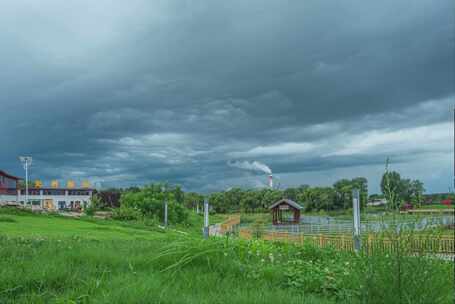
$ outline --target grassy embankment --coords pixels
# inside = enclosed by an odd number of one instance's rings
[[[205,240],[200,239],[199,228],[190,224],[203,222],[199,216],[193,216],[188,226],[173,227],[180,231],[185,230],[186,235],[172,230],[164,231],[156,227],[141,224],[87,219],[72,219],[53,216],[22,214],[0,214],[0,303],[316,303],[431,303],[453,303],[453,264],[434,259],[419,257],[410,257],[405,254],[367,257],[328,250],[321,250],[308,246],[301,247],[257,241],[248,242],[224,238]]]

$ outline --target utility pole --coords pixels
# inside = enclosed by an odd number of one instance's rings
[[[28,181],[28,169],[30,165],[31,167],[32,161],[32,157],[28,156],[20,156],[19,159],[23,165],[23,166],[25,170],[25,204],[23,205],[28,205],[29,200]]]
[[[161,186],[161,191],[163,195],[164,199],[164,227],[167,228],[168,222],[168,204],[166,194],[166,184],[165,184]]]
[[[204,221],[203,236],[206,240],[209,236],[209,203],[207,197],[204,201]]]
[[[164,203],[164,225],[166,229],[168,225],[168,203],[166,200]]]
[[[353,232],[354,248],[356,252],[359,252],[361,248],[361,233],[360,212],[360,194],[358,189],[353,189],[352,193],[353,201]]]

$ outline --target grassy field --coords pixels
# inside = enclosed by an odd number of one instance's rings
[[[226,238],[202,240],[199,233],[201,218],[194,215],[189,224],[175,227],[166,231],[143,223],[127,223],[88,219],[74,219],[55,216],[0,213],[0,303],[275,303],[453,303],[453,264],[434,259],[379,256],[375,257],[365,257],[307,246],[299,247],[293,245],[255,241],[249,242]]]
[[[163,247],[182,238],[182,233],[174,231],[165,231],[136,224],[127,224],[110,221],[76,219],[53,216],[22,214],[0,214],[0,303],[334,303],[333,300],[290,292],[265,281],[247,280],[240,282],[237,275],[212,272],[204,267],[200,268],[183,269],[176,275],[161,271],[161,267],[153,262],[153,257],[160,253]],[[185,231],[190,235],[194,235],[199,228],[190,227]],[[180,231],[185,227],[173,227]]]
[[[419,208],[420,209],[454,209],[455,207],[453,205],[449,206],[442,204],[432,204],[430,205],[424,205]]]

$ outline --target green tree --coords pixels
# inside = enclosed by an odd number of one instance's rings
[[[402,182],[400,174],[398,172],[392,171],[389,172],[386,170],[382,177],[381,182],[381,190],[386,198],[388,207],[393,210],[397,210],[399,207],[403,198],[402,197],[404,192],[403,187],[404,183]]]
[[[338,181],[333,185],[335,192],[335,199],[334,203],[336,209],[340,208],[347,209],[352,205],[352,193],[353,185],[351,180],[347,179],[342,179]]]
[[[422,207],[421,206],[424,201],[424,194],[425,190],[423,182],[419,180],[414,180],[410,183],[411,201],[414,206]]]
[[[194,192],[184,193],[184,206],[187,208],[191,209],[195,209],[198,204],[201,207],[204,200],[204,196]]]
[[[142,188],[137,192],[123,192],[120,200],[121,208],[130,208],[138,211],[145,217],[154,217],[161,221],[164,219],[164,202],[166,201],[168,205],[168,219],[169,223],[180,223],[185,221],[188,216],[188,212],[184,206],[176,200],[173,189],[167,190],[168,189],[165,184],[153,184]]]

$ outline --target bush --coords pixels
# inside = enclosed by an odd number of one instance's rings
[[[93,216],[97,210],[98,211],[102,207],[102,203],[100,198],[97,193],[92,196],[91,203],[85,208],[84,209],[84,213],[89,216]]]
[[[140,211],[136,209],[129,207],[122,206],[119,208],[117,208],[113,210],[112,218],[117,220],[130,221],[138,220],[142,218],[142,215]]]
[[[178,203],[174,196],[174,193],[163,191],[161,186],[157,185],[152,185],[143,188],[138,191],[123,193],[121,197],[121,207],[130,208],[139,211],[142,216],[150,218],[156,218],[163,222],[164,218],[164,201],[168,202],[168,223],[177,224],[186,222],[188,218],[188,211],[182,204]]]
[[[0,214],[4,214],[19,215],[32,215],[34,214],[32,210],[28,208],[21,208],[6,206],[8,207],[0,207]]]
[[[95,208],[91,205],[89,206],[84,209],[84,213],[89,216],[93,216],[95,213],[97,209]]]

